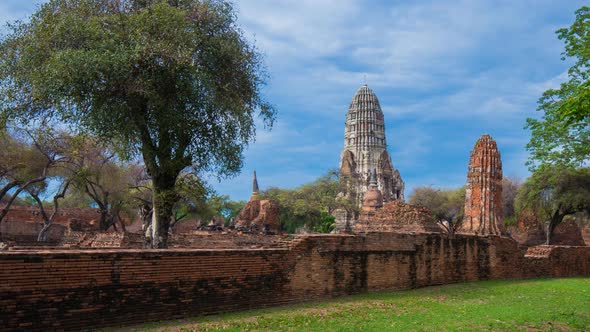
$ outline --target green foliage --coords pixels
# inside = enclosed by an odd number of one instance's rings
[[[504,222],[506,226],[515,225],[517,221],[515,207],[515,200],[519,189],[523,182],[518,179],[510,177],[503,177],[502,182],[502,199]]]
[[[582,7],[576,11],[576,19],[570,27],[557,30],[558,37],[565,42],[565,50],[562,54],[564,59],[574,59],[574,65],[568,70],[568,81],[562,83],[558,89],[550,89],[544,92],[538,103],[538,110],[544,113],[540,119],[529,118],[525,128],[531,129],[531,140],[526,147],[531,153],[528,163],[532,171],[543,165],[578,167],[582,166],[590,159],[590,34],[590,7]]]
[[[206,199],[202,202],[202,206],[198,209],[196,209],[194,216],[199,219],[206,222],[212,220],[213,217],[218,216],[222,216],[226,221],[226,226],[229,226],[231,220],[237,216],[246,203],[245,201],[231,201],[228,195],[224,195],[220,196],[211,191]]]
[[[6,129],[0,132],[0,145],[3,147],[0,150],[0,182],[6,183],[10,182],[14,182],[22,184],[33,178],[41,176],[48,163],[51,156],[63,151],[56,147],[55,137],[50,138],[48,134],[37,131],[28,133],[18,129],[10,130]],[[31,137],[38,143],[37,145],[32,141]]]
[[[242,143],[251,139],[254,133],[253,112],[260,108],[265,119],[271,120],[274,114],[271,107],[260,98],[259,85],[265,82],[259,55],[245,40],[240,29],[235,24],[235,16],[230,4],[220,1],[184,1],[180,4],[176,1],[121,1],[119,6],[107,0],[53,0],[43,5],[28,23],[14,23],[0,46],[0,76],[2,84],[2,114],[7,117],[25,120],[36,119],[40,116],[49,116],[81,126],[100,136],[115,137],[131,151],[140,150],[153,153],[172,152],[171,162],[184,169],[191,160],[202,169],[220,162],[224,172],[236,172],[240,163],[237,152],[241,152]]]
[[[298,229],[305,226],[312,230],[320,232],[327,232],[329,226],[330,214],[335,208],[340,207],[347,202],[337,199],[341,186],[337,171],[331,170],[312,183],[306,184],[294,189],[289,189],[269,188],[268,190],[261,192],[262,198],[272,199],[278,202],[280,209],[280,220],[283,230],[290,233],[294,233]]]
[[[271,126],[275,115],[273,107],[262,98],[260,90],[265,83],[266,76],[260,54],[246,39],[236,23],[235,11],[230,3],[220,0],[203,1],[199,0],[49,0],[26,22],[17,22],[8,26],[9,33],[0,40],[0,118],[2,123],[17,121],[24,123],[40,119],[59,121],[99,137],[113,139],[128,156],[140,153],[152,179],[157,225],[154,229],[153,246],[165,248],[168,225],[177,194],[174,188],[178,175],[190,166],[197,175],[203,171],[216,172],[220,177],[233,175],[241,169],[244,147],[255,138],[254,116],[259,113],[266,126]]]
[[[440,221],[444,220],[449,221],[460,221],[463,217],[465,202],[465,187],[454,189],[441,190],[430,187],[416,187],[409,198],[409,203],[415,205],[423,206],[427,208],[432,212],[435,219]]]
[[[568,168],[564,169],[547,167],[539,168],[529,179],[528,178],[519,190],[515,204],[517,212],[521,212],[528,209],[534,211],[548,226],[547,242],[550,242],[553,230],[558,224],[562,222],[565,216],[571,215],[581,212],[590,213],[590,168],[584,168],[574,169]]]
[[[556,209],[560,208],[563,211],[572,211],[571,214],[580,211],[590,210],[590,168],[570,169],[545,168],[534,173],[523,185],[519,191],[516,202],[516,209],[520,212],[527,208],[531,208],[540,213],[544,219],[549,219]]]
[[[390,291],[356,295],[284,307],[225,314],[164,322],[145,324],[133,329],[145,331],[177,330],[188,331],[328,331],[532,331],[585,331],[590,325],[590,304],[587,293],[590,286],[590,278],[568,278],[564,279],[547,279],[516,281],[512,280],[502,280],[471,282],[401,291]]]
[[[226,219],[226,226],[230,226],[228,225],[236,218],[239,213],[245,206],[247,202],[242,200],[243,201],[240,201],[226,200],[222,206],[221,213]]]
[[[43,194],[47,194],[49,180],[50,182],[66,184],[73,171],[69,166],[71,137],[64,133],[55,131],[49,128],[32,128],[28,130],[12,127],[4,127],[0,133],[0,143],[2,147],[0,151],[0,201],[4,204],[0,212],[0,221],[5,217],[12,203],[25,204],[28,202],[21,200],[23,196],[28,198],[37,205],[43,203],[38,197]],[[42,213],[45,220],[46,215]]]
[[[320,218],[319,223],[314,226],[313,230],[314,232],[323,233],[328,233],[332,232],[335,228],[335,217],[331,215],[326,212],[322,211],[321,213],[320,211]]]
[[[205,223],[217,216],[222,216],[226,221],[228,225],[232,218],[235,218],[240,211],[245,206],[246,202],[242,201],[233,201],[226,195],[219,195],[210,187],[198,177],[193,174],[184,171],[179,177],[176,185],[177,201],[174,207],[174,219],[179,220],[198,219]]]

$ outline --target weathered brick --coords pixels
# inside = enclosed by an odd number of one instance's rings
[[[461,235],[451,238],[438,234],[417,234],[369,233],[362,235],[310,235],[293,239],[288,249],[184,249],[150,250],[119,249],[6,252],[0,253],[0,324],[3,331],[31,330],[35,331],[62,330],[76,330],[198,315],[286,304],[312,299],[386,289],[399,289],[483,279],[582,276],[590,276],[590,247],[540,247],[525,254],[512,239],[498,236],[482,237]]]

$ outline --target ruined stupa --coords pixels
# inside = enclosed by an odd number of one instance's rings
[[[236,230],[248,233],[274,234],[278,234],[281,232],[281,228],[279,220],[279,206],[277,202],[273,200],[263,199],[260,196],[258,183],[255,170],[254,172],[253,179],[253,192],[249,201],[240,212],[237,216],[235,220],[234,226]]]
[[[478,139],[470,156],[467,179],[466,190],[465,212],[463,221],[459,231],[465,233],[470,233],[480,235],[501,235],[505,233],[502,204],[502,168],[501,157],[495,141],[488,134],[484,134],[481,138]]]
[[[377,189],[382,193],[383,202],[399,200],[403,201],[404,183],[398,170],[394,169],[387,147],[385,133],[384,116],[378,99],[373,91],[365,84],[358,89],[353,97],[346,116],[344,139],[344,148],[341,154],[340,171],[340,177],[343,183],[342,192],[338,195],[342,198],[352,199],[358,207],[362,207],[365,193],[369,190],[371,173],[376,170]],[[350,211],[339,209],[333,212],[336,219],[336,230],[343,230],[353,223],[355,218]]]
[[[363,201],[362,211],[366,212],[375,211],[383,207],[383,198],[382,194],[378,188],[377,185],[376,169],[373,169],[370,179],[369,190],[365,193]]]

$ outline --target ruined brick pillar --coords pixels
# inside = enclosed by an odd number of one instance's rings
[[[476,143],[470,157],[468,169],[464,218],[460,231],[466,233],[471,233],[479,235],[500,235],[505,233],[502,205],[502,166],[500,154],[497,148],[496,142],[488,134],[484,134]]]

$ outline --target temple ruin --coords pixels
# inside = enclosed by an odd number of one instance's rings
[[[469,233],[477,235],[501,235],[505,234],[502,206],[502,165],[500,153],[498,150],[496,142],[488,134],[484,134],[477,141],[471,153],[468,169],[466,189],[466,196],[464,218],[459,231],[463,233]]]
[[[381,193],[383,202],[398,200],[404,201],[404,183],[398,170],[394,168],[387,147],[385,132],[384,116],[377,95],[365,84],[356,91],[346,115],[344,138],[344,148],[341,154],[340,171],[340,176],[342,183],[342,192],[338,195],[343,199],[352,199],[360,208],[363,204],[365,193],[371,189],[370,179],[373,171],[375,171],[376,187]],[[334,213],[337,231],[346,231],[351,228],[357,217],[350,211],[338,208]]]
[[[377,182],[376,169],[373,169],[373,172],[371,173],[369,189],[364,196],[362,210],[364,212],[370,212],[375,211],[383,207],[383,197],[382,193],[378,188]]]
[[[249,201],[237,216],[234,225],[236,230],[249,233],[274,234],[278,234],[281,232],[281,228],[279,218],[279,207],[276,201],[266,199],[262,200],[260,196],[258,183],[255,170],[254,172],[253,179],[253,192]]]
[[[365,84],[354,95],[346,116],[344,139],[344,148],[341,155],[340,172],[341,177],[348,179],[348,184],[345,188],[344,195],[355,195],[360,207],[365,192],[369,191],[371,172],[376,169],[377,188],[382,192],[384,202],[395,200],[403,200],[404,183],[398,171],[393,166],[387,147],[385,132],[384,118],[377,95]]]
[[[533,215],[519,221],[513,238],[505,235],[502,214],[502,165],[496,142],[488,135],[482,135],[471,153],[468,171],[464,223],[458,234],[445,232],[428,208],[403,203],[403,181],[392,165],[386,150],[382,115],[376,96],[364,85],[355,96],[347,117],[346,142],[340,174],[351,184],[340,196],[360,200],[360,212],[354,219],[344,210],[344,234],[281,234],[280,207],[276,202],[261,198],[257,177],[254,172],[251,198],[229,228],[224,227],[223,218],[215,219],[205,227],[197,220],[186,220],[170,230],[169,249],[143,250],[142,219],[137,219],[120,232],[99,232],[97,209],[62,209],[45,243],[32,242],[42,225],[39,214],[31,207],[12,207],[0,227],[4,244],[0,242],[0,308],[0,326],[7,331],[81,330],[236,310],[266,307],[363,292],[410,288],[478,280],[590,276],[590,247],[584,246],[583,236],[590,234],[588,229],[580,230],[572,219],[556,227],[556,237],[564,246],[537,246],[539,234],[543,235],[542,223]]]

